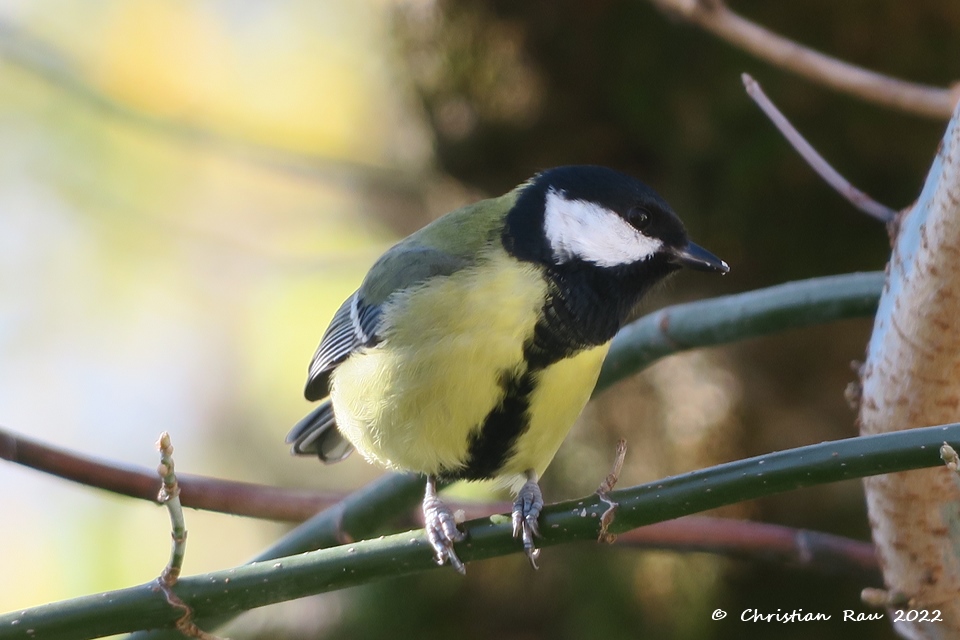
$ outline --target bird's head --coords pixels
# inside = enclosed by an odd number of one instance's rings
[[[638,272],[657,280],[681,267],[723,273],[730,271],[727,263],[690,241],[682,223],[666,202],[653,190],[638,180],[607,168],[595,166],[565,166],[544,171],[520,188],[515,204],[507,216],[503,239],[507,249],[518,259],[536,262],[548,267],[580,265],[623,274]]]

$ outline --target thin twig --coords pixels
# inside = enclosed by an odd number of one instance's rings
[[[622,438],[617,442],[613,469],[600,485],[596,492],[601,501],[608,506],[601,515],[600,522],[600,531],[598,537],[598,542],[607,543],[612,543],[616,540],[616,536],[608,532],[609,526],[613,523],[618,503],[609,498],[609,494],[616,486],[624,463],[626,452],[626,440]]]
[[[157,443],[160,454],[160,463],[156,471],[162,482],[156,501],[166,505],[170,516],[172,544],[170,560],[157,580],[159,587],[169,604],[184,612],[174,625],[184,636],[206,640],[220,640],[217,636],[208,633],[199,628],[193,620],[193,611],[172,589],[179,579],[185,554],[187,534],[182,506],[180,502],[180,492],[173,457],[173,448],[169,434],[163,431]]]
[[[946,442],[944,442],[940,450],[941,459],[942,459],[949,470],[960,473],[960,458],[954,448]]]
[[[187,532],[182,508],[180,500],[180,489],[178,485],[173,457],[173,448],[169,434],[163,431],[157,443],[157,447],[160,452],[160,463],[156,471],[161,478],[162,484],[156,500],[160,503],[166,505],[170,516],[172,531],[172,545],[170,561],[160,576],[160,582],[169,587],[175,585],[180,575],[185,552]]]
[[[862,191],[856,188],[829,164],[795,128],[765,94],[757,81],[744,72],[741,77],[748,94],[770,119],[787,140],[815,172],[819,175],[835,190],[857,208],[879,221],[889,224],[898,216],[896,211],[878,202]]]
[[[960,457],[955,449],[951,445],[946,442],[944,442],[940,449],[940,455],[947,468],[954,472],[954,481],[960,486]]]
[[[184,612],[182,616],[175,621],[174,626],[183,636],[205,640],[228,640],[202,630],[193,621],[193,614],[192,609],[167,586],[161,582],[160,587],[165,597],[168,604]]]
[[[720,37],[735,46],[778,67],[791,71],[812,81],[840,92],[883,106],[926,117],[947,121],[960,97],[960,85],[954,84],[950,89],[906,81],[868,70],[816,51],[775,33],[733,12],[720,0],[650,0],[663,11],[683,18]]]

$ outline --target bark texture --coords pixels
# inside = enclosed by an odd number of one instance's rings
[[[959,421],[960,417],[960,123],[960,111],[955,111],[917,203],[902,214],[864,368],[859,419],[863,435]],[[960,638],[960,492],[955,474],[944,468],[876,476],[865,480],[869,513],[878,554],[890,595],[906,599],[905,609],[940,611],[941,622],[905,621],[896,622],[897,614],[890,610],[898,633],[907,638]]]

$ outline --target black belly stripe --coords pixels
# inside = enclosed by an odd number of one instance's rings
[[[517,442],[530,426],[529,408],[537,374],[555,363],[580,351],[584,348],[607,340],[609,329],[603,325],[606,318],[592,310],[582,315],[592,322],[578,324],[569,302],[570,296],[564,296],[558,289],[548,297],[531,338],[525,343],[523,352],[526,368],[520,372],[502,372],[499,381],[503,394],[497,406],[487,415],[479,429],[471,437],[466,462],[462,467],[440,473],[441,477],[451,480],[480,480],[494,478],[514,453]]]
[[[472,435],[465,464],[459,468],[441,472],[440,477],[451,480],[477,480],[495,478],[515,451],[516,442],[528,430],[530,423],[529,407],[537,375],[556,362],[572,356],[586,348],[602,344],[611,339],[622,323],[626,310],[611,311],[610,302],[619,300],[613,292],[585,286],[578,287],[571,284],[578,272],[574,270],[562,278],[560,273],[552,276],[551,290],[546,299],[533,333],[524,345],[523,354],[526,367],[519,372],[501,372],[499,383],[504,395],[486,417],[478,430]]]
[[[486,417],[480,429],[472,436],[468,452],[467,462],[463,467],[440,474],[447,479],[457,479],[478,480],[494,478],[513,452],[516,442],[529,426],[529,416],[528,412],[536,371],[528,370],[521,373],[501,374],[500,385],[504,392],[502,400]]]

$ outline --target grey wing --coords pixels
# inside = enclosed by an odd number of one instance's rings
[[[326,331],[310,364],[304,394],[308,400],[316,401],[329,395],[329,381],[332,371],[352,353],[360,348],[372,346],[378,343],[377,326],[380,316],[380,305],[367,305],[359,298],[359,292],[355,292],[339,308]]]
[[[362,287],[343,303],[332,319],[311,362],[304,394],[309,401],[319,400],[329,395],[330,376],[335,368],[357,350],[377,345],[381,339],[378,332],[383,302],[396,292],[438,276],[448,275],[465,266],[465,259],[429,247],[398,245],[381,257]],[[317,455],[323,462],[336,462],[345,458],[353,451],[353,447],[338,431],[332,403],[328,398],[292,428],[286,439],[296,454]]]
[[[304,394],[308,400],[318,400],[329,395],[329,381],[332,371],[352,353],[359,348],[375,345],[379,340],[375,331],[380,315],[380,305],[367,305],[361,301],[359,292],[355,292],[342,304],[329,325],[309,366],[307,383]],[[285,441],[292,446],[293,453],[301,455],[315,455],[325,462],[337,462],[344,459],[353,451],[353,447],[338,430],[332,405],[329,399],[319,405],[291,429]]]
[[[333,369],[357,349],[373,346],[381,342],[378,333],[382,305],[396,293],[436,277],[450,275],[466,265],[464,258],[430,247],[400,243],[383,255],[372,268],[360,289],[347,299],[336,313],[323,337],[310,366],[305,395],[308,400],[318,400],[329,395],[329,379]]]
[[[322,461],[326,463],[338,462],[348,457],[353,450],[353,446],[338,432],[331,402],[328,400],[318,405],[315,409],[292,428],[286,438],[287,444],[291,444],[293,453],[300,455],[315,455]]]

